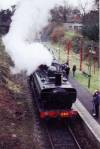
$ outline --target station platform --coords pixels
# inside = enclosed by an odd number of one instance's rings
[[[78,98],[76,102],[73,106],[73,110],[74,108],[77,112],[78,111],[79,114],[86,124],[91,131],[92,133],[100,144],[100,126],[98,122],[94,119],[83,105],[79,100]]]
[[[69,80],[72,84],[74,88],[75,87],[77,90],[77,100],[73,106],[74,109],[78,111],[80,115],[85,122],[88,127],[94,135],[98,141],[99,142],[100,142],[100,115],[99,113],[99,118],[97,119],[95,119],[92,115],[92,108],[93,110],[92,100],[93,98],[91,93],[85,88],[76,81],[74,77],[70,76]]]
[[[77,91],[77,97],[79,100],[87,110],[90,114],[92,117],[93,112],[92,114],[93,108],[93,104],[92,99],[93,101],[93,96],[86,88],[79,84],[79,82],[74,78],[70,75],[69,80],[72,84],[74,88],[75,87]],[[100,109],[99,112],[99,118],[97,119],[96,120],[93,116],[93,120],[94,118],[100,125]]]

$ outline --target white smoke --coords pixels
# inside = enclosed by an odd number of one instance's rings
[[[3,38],[4,43],[7,51],[11,57],[15,64],[15,67],[16,73],[22,71],[27,71],[28,75],[30,74],[37,69],[38,66],[42,64],[50,65],[52,61],[52,57],[50,53],[48,51],[43,45],[39,43],[35,43],[35,38],[36,34],[40,32],[43,27],[48,23],[49,11],[57,4],[61,4],[62,2],[62,0],[39,0],[41,1],[35,0],[21,0],[18,5],[15,12],[14,16],[12,17],[12,21],[9,33]],[[32,41],[33,39],[33,43]]]

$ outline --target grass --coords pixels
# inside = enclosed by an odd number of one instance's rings
[[[71,39],[75,36],[75,32],[72,32],[68,31],[70,32],[65,32],[65,36],[67,39]]]
[[[82,72],[78,71],[77,72],[76,76],[76,80],[82,85],[88,89],[89,91],[93,93],[95,91],[93,90],[100,89],[100,85],[98,84],[100,84],[99,71],[98,69],[95,74],[92,73],[90,81],[90,88],[88,88],[89,78],[83,75]]]
[[[73,38],[73,37],[77,36],[80,37],[82,36],[78,33],[70,31],[66,31],[68,32],[65,32],[65,35],[66,39],[72,40]]]

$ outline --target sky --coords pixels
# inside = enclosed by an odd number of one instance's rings
[[[92,4],[93,0],[91,0],[91,3],[90,0],[69,0],[71,1],[67,0],[62,0],[69,4],[73,5],[74,6],[79,6],[80,1],[81,1],[83,6],[84,6],[84,5],[87,1],[88,3],[87,9],[90,9]],[[6,9],[10,7],[10,6],[15,4],[19,1],[22,1],[20,0],[0,0],[0,9]]]
[[[0,0],[0,9],[6,9],[10,7],[10,6],[15,4],[20,0]]]

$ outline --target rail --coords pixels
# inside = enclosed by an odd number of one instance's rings
[[[55,149],[52,138],[51,137],[48,129],[47,127],[47,131],[49,139],[52,149]]]
[[[78,149],[82,149],[75,136],[71,128],[69,127],[68,126],[69,131],[73,138],[78,148]]]
[[[66,131],[68,130],[66,137],[64,134],[64,137],[62,138],[62,136],[61,134],[59,138],[60,140],[59,140],[57,140],[57,135],[55,134],[53,132],[53,136],[50,130],[49,130],[47,125],[46,127],[47,133],[51,147],[51,149],[56,149],[58,146],[58,148],[62,148],[63,145],[65,145],[65,144],[62,144],[64,143],[61,144],[60,145],[61,140],[61,138],[62,139],[65,138],[65,136],[67,140],[69,138],[67,137],[71,138],[71,140],[69,139],[71,141],[67,142],[66,140],[66,147],[67,148],[71,148],[69,149],[73,148],[72,146],[76,147],[74,148],[76,149],[82,149],[77,140],[71,128],[69,126]],[[55,143],[54,140],[58,141]],[[65,143],[65,139],[64,141],[64,142]],[[55,135],[55,139],[54,136]],[[58,142],[60,143],[57,143]]]

